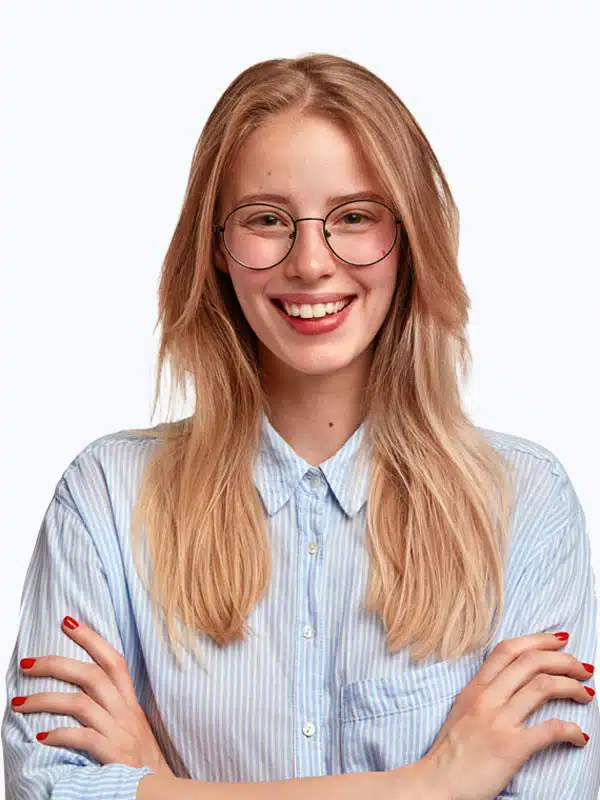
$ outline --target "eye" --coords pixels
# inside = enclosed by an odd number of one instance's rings
[[[261,215],[250,218],[252,219],[247,220],[246,224],[252,225],[256,225],[260,227],[273,227],[273,222],[281,221],[279,218],[272,214],[261,214]],[[260,225],[259,223],[265,221],[268,223],[264,225]]]
[[[376,222],[374,216],[369,212],[357,209],[352,211],[344,210],[330,218],[330,225],[338,229],[345,228],[365,228]]]
[[[287,235],[293,228],[290,220],[273,212],[267,211],[262,211],[240,219],[238,224],[248,232],[263,236]]]
[[[347,213],[343,215],[342,219],[347,219],[351,217],[355,219],[358,218],[365,219],[368,217],[360,212],[347,212]],[[360,219],[359,220],[360,223]]]

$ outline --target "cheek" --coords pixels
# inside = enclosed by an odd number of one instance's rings
[[[245,271],[244,268],[238,265],[238,269],[231,268],[230,273],[235,290],[241,305],[246,306],[254,302],[264,294],[265,282],[265,278],[259,272]]]

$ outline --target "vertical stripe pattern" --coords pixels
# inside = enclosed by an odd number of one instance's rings
[[[481,432],[515,464],[518,488],[505,575],[505,609],[492,647],[476,650],[457,660],[412,662],[406,649],[390,654],[380,619],[363,608],[370,573],[365,538],[366,507],[370,477],[370,452],[361,425],[336,454],[316,468],[297,455],[264,416],[261,444],[254,466],[254,479],[267,516],[273,554],[273,581],[248,618],[249,639],[221,649],[205,636],[199,636],[202,664],[186,651],[181,670],[165,645],[133,560],[130,536],[131,517],[143,470],[156,443],[119,431],[90,442],[71,462],[59,480],[41,524],[23,586],[19,631],[6,674],[7,702],[2,725],[6,800],[110,800],[134,800],[140,779],[151,769],[99,763],[85,751],[45,746],[34,739],[37,731],[81,726],[75,718],[42,712],[25,714],[12,711],[10,698],[45,691],[78,691],[77,687],[57,679],[27,676],[19,667],[20,658],[54,653],[90,662],[92,658],[61,631],[61,619],[68,614],[90,625],[126,658],[139,700],[176,775],[203,781],[254,782],[392,769],[419,760],[433,743],[454,701],[499,641],[532,632],[568,630],[572,636],[562,651],[595,664],[598,608],[585,516],[565,468],[550,451],[532,441],[485,429]],[[596,697],[588,704],[562,698],[546,702],[526,720],[527,727],[555,717],[576,722],[591,738],[585,748],[564,744],[542,750],[526,762],[498,797],[596,800],[600,783],[600,716]],[[583,685],[594,686],[593,676]]]

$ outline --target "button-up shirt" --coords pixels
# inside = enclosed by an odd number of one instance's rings
[[[380,617],[363,609],[370,572],[365,533],[371,459],[362,424],[335,454],[317,467],[300,457],[263,416],[261,445],[254,464],[254,480],[265,510],[273,556],[272,578],[267,591],[248,616],[251,635],[224,648],[199,633],[201,664],[186,650],[182,670],[157,629],[158,623],[134,564],[130,536],[131,516],[143,469],[157,442],[119,431],[92,441],[71,461],[60,478],[43,519],[24,582],[18,635],[6,675],[7,703],[2,725],[7,800],[135,799],[139,780],[151,770],[117,763],[102,765],[85,751],[44,745],[34,738],[38,731],[81,725],[74,717],[43,712],[24,714],[11,710],[11,697],[47,691],[79,691],[78,687],[55,678],[29,676],[20,669],[19,660],[53,653],[89,662],[93,659],[61,630],[61,620],[68,614],[88,624],[125,656],[139,701],[176,776],[214,782],[254,782],[394,769],[421,759],[431,747],[455,700],[499,641],[530,633],[568,631],[571,639],[559,650],[595,664],[597,637],[597,601],[585,516],[573,486],[558,458],[538,443],[483,428],[480,432],[516,466],[517,500],[511,522],[502,621],[489,649],[476,649],[454,661],[411,661],[407,647],[391,653]],[[597,698],[586,704],[567,698],[548,700],[525,721],[527,727],[554,717],[575,722],[592,738],[584,747],[566,743],[539,751],[525,763],[498,797],[596,800],[600,783],[600,717]],[[593,676],[581,684],[594,686]]]

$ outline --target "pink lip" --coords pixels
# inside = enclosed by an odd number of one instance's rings
[[[291,327],[301,334],[311,335],[314,334],[324,334],[332,331],[341,326],[350,314],[355,304],[355,297],[348,305],[339,312],[319,318],[303,319],[300,317],[290,317],[275,301],[273,304],[277,311]]]

